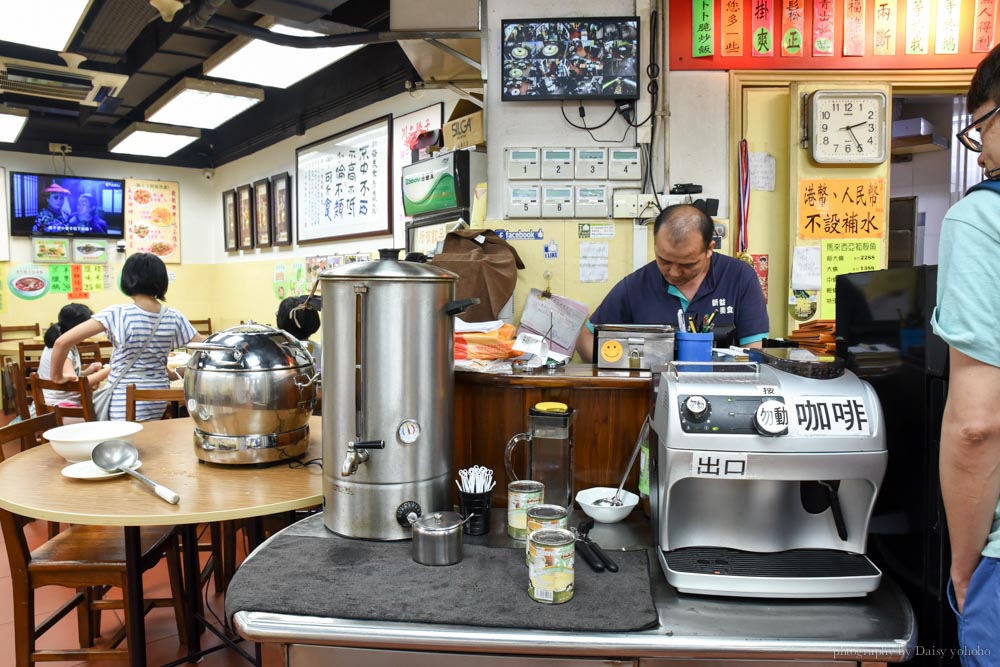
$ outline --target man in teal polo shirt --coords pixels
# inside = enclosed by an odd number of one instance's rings
[[[978,164],[985,170],[986,181],[974,187],[948,211],[943,222],[939,248],[938,304],[932,319],[933,330],[950,345],[949,390],[942,423],[940,450],[940,478],[951,545],[951,583],[949,597],[957,616],[961,663],[965,667],[983,667],[1000,664],[1000,640],[996,631],[1000,624],[1000,399],[1000,305],[995,294],[1000,282],[1000,180],[1000,148],[1000,47],[995,48],[980,62],[967,94],[967,108],[974,120],[956,136],[967,149],[979,153]]]
[[[755,271],[742,261],[714,252],[714,225],[707,213],[692,205],[676,205],[665,208],[657,217],[654,227],[654,260],[627,276],[614,286],[581,330],[576,347],[584,361],[592,361],[595,324],[677,324],[679,311],[686,323],[690,317],[699,329],[707,318],[711,318],[716,331],[733,330],[733,340],[742,347],[759,347],[769,331],[769,321],[763,294]]]

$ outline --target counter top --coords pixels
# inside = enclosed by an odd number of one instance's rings
[[[667,584],[652,548],[649,552],[651,589],[659,626],[639,632],[571,632],[295,616],[268,612],[234,610],[234,624],[241,635],[253,641],[337,646],[530,655],[544,655],[782,659],[796,659],[895,662],[910,659],[915,648],[916,628],[911,607],[894,583],[884,577],[880,588],[866,597],[846,600],[782,600],[725,598],[680,594]],[[597,526],[590,536],[608,550],[649,548],[647,525],[640,511],[621,524]],[[351,544],[327,531],[319,514],[286,529],[263,544],[261,550],[283,535],[329,538],[334,555],[339,544]],[[492,534],[484,538],[466,538],[468,544],[511,545],[504,531],[503,511],[495,511]],[[614,600],[609,605],[609,613],[629,600]],[[309,573],[304,571],[301,580],[308,581]]]

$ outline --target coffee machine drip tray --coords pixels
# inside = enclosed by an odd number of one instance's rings
[[[881,576],[879,569],[864,555],[824,549],[796,549],[772,553],[751,552],[719,547],[688,547],[669,551],[658,550],[659,560],[669,583],[683,593],[707,594],[746,597],[811,598],[859,597],[877,589]]]

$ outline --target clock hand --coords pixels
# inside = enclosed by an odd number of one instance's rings
[[[843,128],[848,131],[852,138],[855,142],[859,151],[863,151],[863,146],[857,138],[852,128],[857,126],[850,126]]]
[[[849,126],[843,129],[845,129],[850,130],[857,127],[864,125],[868,122],[866,121],[862,121],[860,122]]]

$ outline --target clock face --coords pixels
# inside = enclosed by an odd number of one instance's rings
[[[880,91],[821,91],[812,94],[810,106],[810,148],[813,159],[819,163],[853,163],[874,164],[883,162],[887,156],[886,133],[886,94]]]

